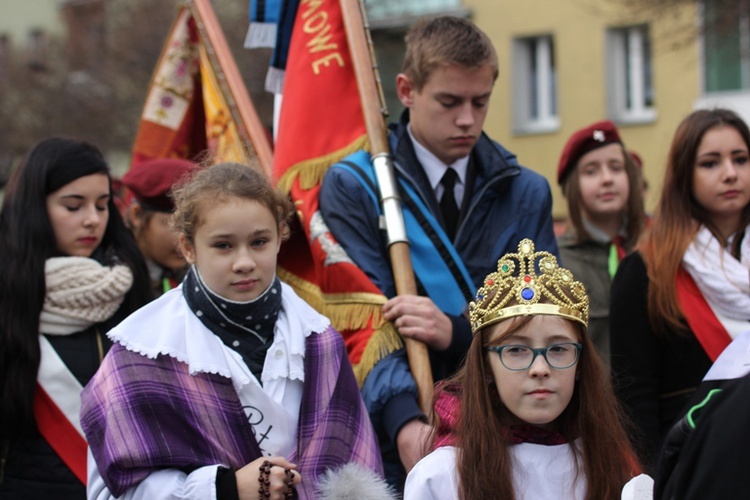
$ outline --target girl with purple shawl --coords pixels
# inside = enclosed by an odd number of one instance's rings
[[[322,498],[321,483],[337,469],[356,467],[355,478],[370,478],[379,484],[382,473],[379,450],[341,338],[328,321],[279,280],[275,273],[278,250],[289,231],[287,221],[292,212],[289,201],[272,188],[266,177],[240,164],[224,163],[201,170],[173,192],[176,210],[170,222],[179,235],[180,247],[191,266],[182,284],[130,316],[108,335],[116,343],[82,396],[81,422],[89,443],[88,497],[232,499],[273,498]]]

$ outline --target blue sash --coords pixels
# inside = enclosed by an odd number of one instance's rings
[[[473,300],[475,292],[474,284],[460,257],[443,229],[413,188],[400,178],[398,184],[414,273],[429,297],[444,313],[456,316],[463,314],[467,307],[469,301]],[[370,161],[370,155],[363,150],[353,154],[331,167],[345,170],[351,173],[364,187],[380,216],[382,212],[374,170]]]

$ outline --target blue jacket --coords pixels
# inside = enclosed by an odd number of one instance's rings
[[[471,152],[470,169],[475,173],[469,198],[463,203],[454,244],[477,288],[488,273],[496,270],[498,259],[507,252],[516,252],[519,241],[524,238],[533,239],[537,250],[546,250],[558,255],[551,213],[552,200],[548,182],[544,177],[519,165],[514,155],[483,134]],[[386,296],[393,297],[396,293],[384,234],[379,225],[377,210],[366,193],[364,186],[350,172],[332,167],[324,178],[320,194],[320,211],[331,232],[350,257]],[[418,407],[416,385],[409,371],[405,353],[402,349],[387,356],[376,365],[367,377],[362,390],[364,400],[377,431],[394,443],[399,430],[406,422],[423,416]],[[417,159],[406,128],[409,113],[405,113],[400,123],[391,126],[389,140],[397,175],[411,185],[438,220],[442,220],[438,202],[420,163]],[[430,352],[435,380],[443,379],[457,368],[471,341],[471,330],[466,316],[450,316],[453,323],[453,340],[448,350],[442,353]]]

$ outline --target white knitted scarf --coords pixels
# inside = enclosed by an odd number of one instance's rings
[[[722,248],[719,242],[705,226],[701,226],[694,239],[688,248],[683,258],[683,266],[693,279],[706,300],[714,310],[732,319],[750,321],[750,232],[746,229],[744,238],[741,245],[741,261],[736,260],[726,248]]]
[[[86,329],[92,325],[108,319],[118,310],[133,282],[132,271],[125,265],[118,264],[111,267],[104,266],[95,260],[83,257],[54,257],[47,260],[45,264],[46,294],[40,318],[40,333],[59,335],[66,335]]]

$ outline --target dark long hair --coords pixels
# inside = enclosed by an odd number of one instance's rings
[[[658,331],[679,330],[684,328],[684,316],[677,299],[675,280],[685,253],[701,224],[705,225],[722,244],[727,244],[722,235],[712,223],[706,211],[696,200],[693,194],[693,180],[698,149],[706,132],[715,127],[724,126],[733,128],[740,134],[746,145],[750,149],[750,128],[734,111],[725,109],[696,110],[683,120],[676,130],[669,152],[661,195],[651,226],[638,245],[647,264],[649,281],[648,298],[648,310],[651,323]],[[744,229],[750,222],[750,204],[743,209],[737,231]],[[733,255],[738,256],[742,238],[736,238],[731,249]]]
[[[14,173],[7,187],[0,214],[0,343],[0,436],[8,437],[26,434],[36,429],[33,413],[33,403],[40,360],[39,331],[39,319],[45,296],[45,260],[59,254],[53,228],[49,218],[46,201],[47,196],[78,178],[94,174],[110,175],[107,163],[97,148],[84,142],[61,138],[52,138],[42,141],[32,148]],[[147,302],[151,295],[147,270],[143,259],[131,235],[125,226],[112,197],[108,203],[109,217],[102,241],[95,254],[113,256],[130,268],[135,280],[120,309],[124,313],[130,313]]]
[[[513,421],[512,414],[502,402],[495,385],[487,383],[493,378],[485,350],[490,345],[499,345],[504,339],[525,327],[533,320],[532,316],[507,320],[514,322],[502,336],[490,342],[492,328],[485,328],[475,334],[463,368],[444,384],[445,390],[459,390],[461,400],[455,445],[459,448],[457,466],[460,479],[459,491],[461,499],[490,498],[515,499],[511,455],[502,430]],[[581,437],[582,449],[571,448],[580,459],[587,486],[586,500],[619,498],[622,487],[640,468],[627,436],[621,411],[613,390],[606,367],[582,326],[576,324],[583,347],[578,364],[578,379],[571,401],[559,418],[560,432],[572,443],[576,438]]]

